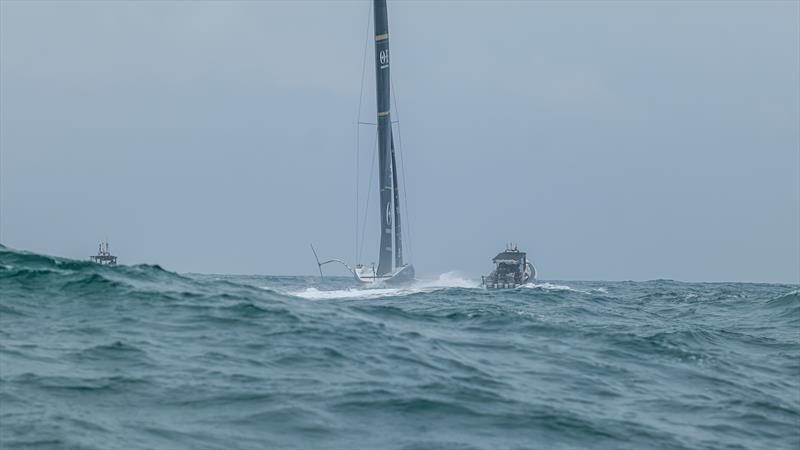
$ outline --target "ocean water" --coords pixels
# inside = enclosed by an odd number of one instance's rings
[[[148,449],[375,448],[465,449],[566,448],[631,449],[800,449],[800,291],[796,285],[720,283],[540,281],[515,290],[485,291],[474,281],[446,273],[405,289],[359,289],[347,278],[181,275],[148,265],[108,267],[0,248],[0,448]]]

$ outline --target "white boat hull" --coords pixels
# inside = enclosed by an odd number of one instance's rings
[[[379,276],[376,274],[372,268],[361,267],[357,267],[353,272],[355,279],[360,282],[366,284],[399,285],[404,284],[408,284],[414,281],[415,277],[415,273],[413,265],[409,264],[400,267],[391,273]]]

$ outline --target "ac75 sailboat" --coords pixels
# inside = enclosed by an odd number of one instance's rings
[[[396,162],[392,128],[390,94],[390,66],[388,21],[386,0],[374,0],[375,65],[376,75],[378,161],[380,206],[379,211],[381,227],[380,236],[379,261],[377,267],[357,264],[354,269],[338,258],[320,262],[315,249],[312,247],[322,276],[322,265],[335,262],[344,265],[359,282],[393,285],[409,283],[415,279],[414,266],[404,261],[398,179],[398,168]]]

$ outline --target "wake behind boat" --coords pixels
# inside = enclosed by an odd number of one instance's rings
[[[322,266],[334,262],[344,265],[353,275],[356,280],[362,283],[395,285],[410,283],[415,279],[414,266],[404,261],[398,175],[392,131],[391,106],[388,18],[386,0],[374,0],[375,69],[376,73],[377,127],[380,209],[378,210],[381,224],[380,233],[379,261],[377,267],[373,264],[369,266],[358,264],[353,268],[340,259],[331,259],[321,262],[312,247],[322,277]]]

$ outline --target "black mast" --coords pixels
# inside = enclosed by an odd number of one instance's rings
[[[402,265],[402,245],[400,229],[399,196],[391,126],[390,107],[390,81],[389,58],[388,23],[386,0],[374,0],[376,84],[378,137],[381,232],[379,260],[377,275],[381,276],[391,272],[393,263],[398,267]],[[395,257],[393,261],[393,245]]]

